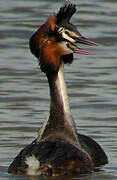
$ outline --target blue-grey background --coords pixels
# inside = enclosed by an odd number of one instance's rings
[[[7,168],[19,151],[33,140],[37,135],[38,129],[48,114],[49,108],[49,90],[47,80],[45,76],[38,67],[38,63],[35,57],[31,54],[28,46],[28,42],[31,35],[40,25],[44,23],[48,16],[57,11],[64,2],[59,0],[1,0],[0,3],[0,180],[17,179],[38,179],[37,177],[14,176],[7,174]],[[77,3],[77,12],[72,19],[72,21],[83,35],[98,43],[98,47],[87,47],[82,45],[82,47],[88,49],[95,54],[87,56],[83,55],[75,55],[75,59],[72,65],[65,68],[65,77],[68,88],[68,92],[70,97],[70,103],[73,115],[79,132],[90,136],[96,140],[101,145],[108,156],[109,160],[109,164],[103,167],[100,172],[96,172],[85,176],[70,178],[71,179],[95,180],[117,179],[117,0],[82,0],[76,1],[75,0],[71,2]]]

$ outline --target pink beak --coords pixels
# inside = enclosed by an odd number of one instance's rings
[[[76,36],[78,37],[71,37],[77,42],[75,43],[80,43],[91,46],[95,46],[96,44],[96,43],[85,38],[81,36]],[[89,55],[92,54],[92,53],[85,50],[83,50],[79,48],[74,44],[72,44],[76,47],[73,48],[73,52],[79,54]]]

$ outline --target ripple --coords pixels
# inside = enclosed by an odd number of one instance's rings
[[[33,1],[18,0],[4,1],[2,0],[0,8],[0,89],[0,138],[1,142],[0,149],[0,160],[1,164],[0,169],[0,179],[25,179],[25,176],[12,176],[7,174],[7,170],[8,166],[14,157],[22,148],[36,137],[38,129],[48,114],[49,108],[49,90],[47,80],[45,76],[38,67],[38,63],[29,51],[29,39],[31,35],[48,17],[52,12],[56,12],[58,8],[62,5],[63,1],[54,0],[44,1]],[[116,49],[117,45],[117,17],[117,0],[102,0],[86,2],[86,0],[78,3],[74,0],[78,8],[77,12],[72,19],[72,21],[83,35],[99,44],[97,47],[88,47],[80,46],[94,52],[94,55],[86,56],[76,55],[73,64],[69,67],[65,67],[65,78],[67,83],[71,107],[78,129],[81,133],[89,135],[99,142],[106,152],[109,158],[109,164],[103,167],[102,171],[93,173],[91,175],[81,176],[80,179],[117,179],[117,157],[116,153],[117,121],[117,65],[116,61],[117,57]],[[76,176],[75,179],[79,179]]]

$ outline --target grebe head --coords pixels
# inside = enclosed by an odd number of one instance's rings
[[[30,47],[31,51],[39,60],[41,69],[46,73],[47,72],[58,72],[61,62],[62,61],[65,63],[71,63],[73,59],[73,53],[84,54],[90,54],[88,51],[82,50],[76,46],[76,43],[82,43],[88,45],[96,45],[94,42],[90,41],[83,37],[73,24],[70,21],[70,19],[75,12],[76,10],[76,5],[72,4],[68,4],[62,7],[61,7],[58,13],[51,16],[50,17],[46,22],[46,23],[41,26],[31,38],[30,41]]]
[[[82,43],[88,45],[95,45],[97,44],[93,42],[88,40],[80,34],[80,33],[77,29],[70,21],[70,19],[72,16],[76,11],[76,5],[72,4],[67,4],[69,5],[66,5],[60,8],[60,9],[56,16],[57,20],[56,21],[57,26],[56,24],[57,29],[58,27],[58,32],[60,32],[63,39],[68,40],[68,41],[73,43],[77,42],[78,43]]]

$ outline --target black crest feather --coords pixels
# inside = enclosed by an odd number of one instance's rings
[[[57,18],[57,24],[59,24],[64,21],[70,22],[69,21],[70,19],[73,14],[75,13],[76,9],[76,5],[74,4],[68,4],[64,6],[60,8],[60,9],[56,16]]]

